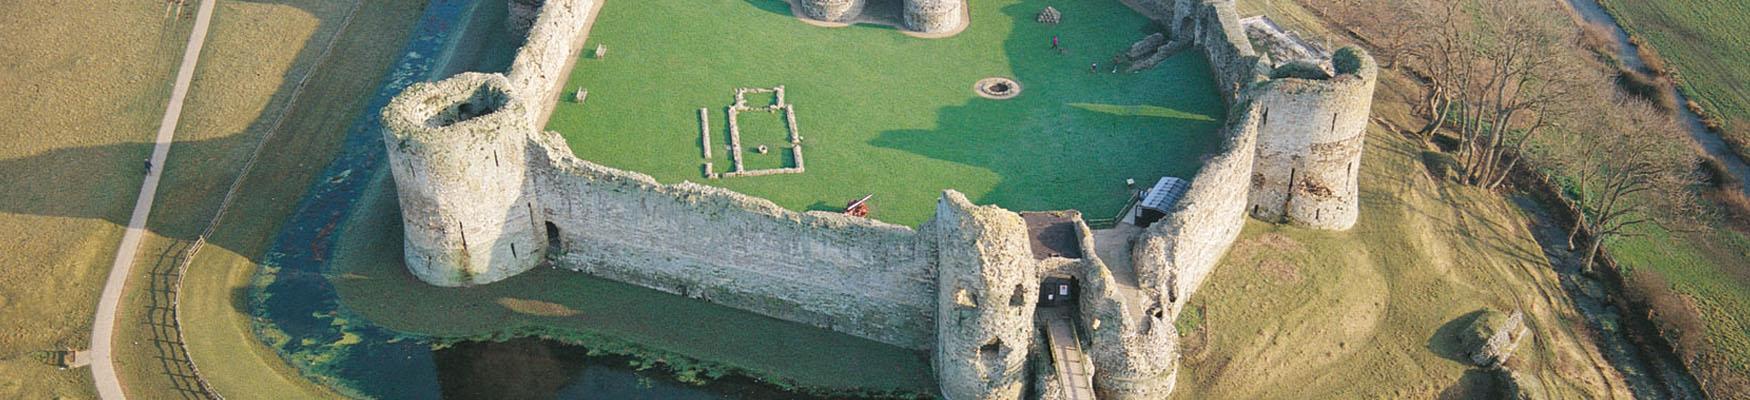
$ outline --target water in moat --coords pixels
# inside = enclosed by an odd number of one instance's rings
[[[518,43],[504,42],[503,21],[507,11],[505,1],[430,0],[399,58],[346,134],[340,153],[315,182],[261,260],[265,267],[257,276],[249,305],[258,335],[305,375],[350,397],[396,399],[554,398],[561,399],[805,399],[809,397],[732,376],[702,385],[681,382],[660,368],[639,370],[629,358],[591,355],[588,349],[543,339],[518,339],[501,342],[463,342],[440,349],[354,317],[344,310],[326,272],[343,227],[358,207],[360,195],[382,175],[382,124],[376,117],[391,98],[412,84],[468,70],[502,73]]]
[[[1701,116],[1685,106],[1690,100],[1681,90],[1669,90],[1668,95],[1674,97],[1679,120],[1683,125],[1696,146],[1708,156],[1718,161],[1727,171],[1741,182],[1750,182],[1750,164],[1733,152],[1720,136],[1707,128]],[[1565,0],[1579,17],[1588,23],[1608,28],[1616,42],[1619,51],[1618,58],[1629,67],[1640,73],[1652,75],[1653,71],[1648,67],[1638,47],[1631,42],[1629,34],[1616,18],[1612,15],[1596,0]],[[1745,185],[1742,189],[1746,195],[1750,195],[1750,185]]]

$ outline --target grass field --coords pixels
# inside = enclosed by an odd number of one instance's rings
[[[89,370],[55,371],[47,362],[48,349],[87,347],[93,305],[139,185],[141,161],[146,157],[192,17],[168,19],[161,1],[88,9],[30,3],[11,7],[0,18],[0,30],[8,36],[0,51],[13,56],[0,71],[0,85],[30,91],[0,102],[19,129],[6,131],[0,161],[0,234],[13,244],[0,257],[10,272],[0,280],[0,320],[7,320],[0,353],[0,398],[88,398],[93,396]],[[168,320],[164,290],[172,256],[204,227],[245,157],[290,100],[291,80],[308,72],[352,3],[325,1],[254,2],[221,0],[166,167],[140,260],[124,298],[116,344],[116,363],[131,398],[180,398],[182,389],[165,374],[179,367],[160,358],[168,344],[155,342],[152,322]],[[258,254],[316,168],[320,167],[358,101],[376,83],[421,6],[420,2],[369,3],[359,13],[368,23],[354,25],[304,93],[306,99],[290,116],[261,164],[227,224],[191,270],[183,309],[192,350],[206,367],[204,373],[231,399],[332,396],[302,379],[252,335],[239,292],[254,270],[247,255]]]
[[[221,2],[202,65],[225,65],[225,55],[213,51],[214,46],[232,45],[241,66],[254,65],[247,52],[259,52],[264,57],[297,57],[291,69],[274,79],[272,91],[249,91],[256,96],[238,100],[268,104],[267,111],[289,100],[289,80],[300,75],[334,33],[341,34],[326,62],[316,70],[265,152],[245,182],[226,219],[191,265],[185,281],[182,309],[191,355],[201,363],[203,375],[227,398],[335,398],[340,396],[308,381],[254,335],[244,296],[257,267],[256,261],[314,177],[335,152],[346,129],[396,57],[424,5],[422,1],[363,2],[347,31],[338,32],[339,24],[352,2],[297,0],[277,3]],[[241,162],[264,132],[264,121],[277,111],[230,120],[229,131],[221,129],[207,142],[178,143],[173,149],[167,179],[183,171],[195,181],[167,180],[160,191],[190,191],[189,204],[205,204],[200,215],[181,219],[153,216],[157,230],[186,236],[155,235],[149,246],[172,246],[173,241],[192,239],[205,224]],[[198,74],[188,110],[195,111],[197,103],[224,110],[240,105],[200,102],[202,76]],[[264,24],[304,28],[309,34],[294,36],[281,29],[259,30]],[[227,163],[202,163],[197,154],[211,154]],[[245,70],[236,72],[238,80],[262,79]],[[250,46],[272,47],[251,51]]]
[[[1564,292],[1519,209],[1493,193],[1437,181],[1422,172],[1420,146],[1403,137],[1375,127],[1370,133],[1362,167],[1362,217],[1355,229],[1341,234],[1250,222],[1222,264],[1192,301],[1181,325],[1200,327],[1186,333],[1185,366],[1174,398],[1487,398],[1488,375],[1461,362],[1465,356],[1450,333],[1461,329],[1467,316],[1482,309],[1523,310],[1534,336],[1519,348],[1510,366],[1541,381],[1546,398],[1596,398],[1627,395],[1580,326],[1582,319]],[[1382,82],[1375,115],[1406,115],[1404,104],[1389,101],[1395,83]]]
[[[0,99],[0,110],[9,116],[8,128],[0,131],[0,200],[0,237],[6,244],[0,255],[0,326],[0,398],[94,398],[89,370],[58,371],[48,363],[50,350],[87,347],[97,299],[141,181],[141,169],[169,93],[171,76],[188,36],[189,20],[167,20],[162,2],[127,2],[95,7],[75,7],[49,2],[10,2],[0,14],[0,41],[0,85],[12,94]]]
[[[1634,0],[1604,0],[1602,1],[1633,35],[1652,45],[1681,77],[1684,91],[1724,121],[1726,137],[1738,144],[1740,154],[1750,159],[1750,54],[1743,50],[1750,49],[1750,25],[1742,22],[1750,16],[1750,2],[1735,0],[1644,1]]]
[[[1750,238],[1732,229],[1716,224],[1665,228],[1648,226],[1637,229],[1637,236],[1613,241],[1609,246],[1617,260],[1629,268],[1624,277],[1631,281],[1650,279],[1682,297],[1685,310],[1665,310],[1698,316],[1701,327],[1670,324],[1701,332],[1673,332],[1676,336],[1700,339],[1679,352],[1686,353],[1691,368],[1713,393],[1750,390],[1750,260]],[[1750,47],[1750,26],[1741,22],[1750,15],[1750,3],[1728,0],[1656,1],[1606,0],[1602,1],[1633,35],[1651,45],[1680,76],[1684,91],[1724,122],[1726,139],[1737,142],[1740,155],[1750,156],[1750,55],[1743,50]],[[1669,323],[1683,316],[1661,315]]]
[[[713,142],[727,141],[726,109],[736,88],[786,86],[786,101],[795,105],[808,172],[801,174],[712,180],[707,183],[762,197],[796,210],[836,210],[849,200],[874,193],[874,218],[907,226],[925,221],[942,189],[960,189],[975,201],[1020,210],[1078,209],[1098,217],[1114,213],[1127,201],[1126,177],[1147,183],[1162,175],[1190,177],[1216,143],[1215,131],[1225,113],[1206,61],[1197,51],[1187,52],[1141,74],[1089,73],[1089,64],[1097,62],[1108,72],[1111,57],[1158,28],[1117,1],[1063,2],[1004,0],[971,2],[971,26],[954,38],[928,40],[912,38],[887,27],[820,28],[795,20],[784,0],[607,1],[585,47],[604,45],[611,50],[604,59],[584,58],[573,72],[567,90],[583,87],[591,91],[587,105],[561,101],[548,127],[563,134],[581,157],[610,166],[647,173],[664,182],[703,181],[698,109],[709,108]],[[1018,98],[1000,101],[978,98],[971,90],[976,80],[995,76],[1013,77],[1024,89]],[[1036,24],[1034,14],[1050,4],[1066,15],[1061,25]],[[729,170],[725,147],[712,148],[717,172]],[[768,166],[783,158],[773,151],[748,168]],[[1049,48],[1053,34],[1070,50],[1063,55]]]
[[[1607,246],[1624,269],[1625,278],[1632,286],[1640,280],[1651,280],[1642,284],[1658,285],[1682,299],[1655,312],[1655,317],[1661,319],[1667,329],[1674,328],[1679,348],[1691,370],[1713,395],[1750,390],[1750,238],[1729,228],[1715,226],[1677,227],[1684,231],[1673,231],[1654,226],[1647,226],[1636,230],[1639,235],[1612,241]]]
[[[606,352],[630,352],[638,356],[669,359],[672,364],[684,364],[676,356],[741,370],[763,380],[819,389],[858,389],[879,392],[934,393],[936,387],[924,354],[834,332],[593,277],[577,272],[542,267],[498,283],[468,288],[446,288],[429,285],[409,275],[402,260],[402,230],[392,181],[385,175],[362,198],[359,212],[343,228],[344,245],[336,249],[332,280],[346,308],[373,323],[408,334],[439,339],[479,339],[537,335],[580,344]]]

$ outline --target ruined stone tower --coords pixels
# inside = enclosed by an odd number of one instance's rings
[[[832,22],[849,22],[855,19],[862,11],[864,4],[864,0],[801,0],[799,3],[804,14],[811,18]]]
[[[965,22],[963,17],[964,13],[965,0],[904,0],[903,23],[905,28],[914,31],[928,33],[938,33],[952,31],[960,27]],[[844,23],[853,22],[862,12],[865,6],[865,0],[799,0],[801,12],[810,18],[824,21]]]
[[[975,206],[960,193],[948,191],[939,202],[931,231],[937,251],[938,284],[937,315],[938,336],[933,359],[944,398],[951,400],[991,400],[1020,398],[1026,381],[1025,368],[1029,346],[1034,337],[1034,311],[1038,294],[1037,263],[1031,253],[1026,223],[1017,214],[992,206]]]
[[[907,28],[916,31],[930,33],[937,33],[951,31],[963,25],[963,9],[965,0],[905,0],[904,21]]]
[[[1252,217],[1267,221],[1277,221],[1319,229],[1343,230],[1354,226],[1358,213],[1358,181],[1359,167],[1378,69],[1372,58],[1359,48],[1349,47],[1336,51],[1331,60],[1333,75],[1302,64],[1289,64],[1277,69],[1270,80],[1260,83],[1251,90],[1252,100],[1261,111],[1248,207]]]
[[[433,285],[458,286],[491,283],[530,269],[543,259],[546,244],[545,229],[535,215],[535,203],[526,189],[526,132],[535,132],[528,121],[521,98],[513,94],[504,76],[469,73],[439,82],[416,84],[394,99],[383,112],[389,164],[397,186],[405,231],[405,262],[414,275]]]

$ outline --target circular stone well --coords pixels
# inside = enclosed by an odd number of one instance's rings
[[[980,79],[974,86],[974,90],[979,96],[991,99],[1001,100],[1008,99],[1018,96],[1022,89],[1020,84],[1008,78],[996,77]]]

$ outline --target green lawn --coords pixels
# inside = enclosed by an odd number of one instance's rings
[[[1147,183],[1162,175],[1188,177],[1196,173],[1200,156],[1214,149],[1224,109],[1202,54],[1191,50],[1143,74],[1089,73],[1089,63],[1107,64],[1111,57],[1158,27],[1117,1],[1049,2],[1042,0],[971,1],[971,27],[947,39],[917,39],[877,25],[824,29],[795,20],[784,0],[607,1],[585,47],[604,45],[610,50],[604,59],[584,58],[573,72],[566,89],[588,88],[588,104],[560,102],[548,128],[563,133],[580,157],[610,166],[647,173],[664,182],[703,181],[698,109],[709,109],[713,143],[727,141],[726,109],[736,88],[786,86],[786,101],[795,105],[808,172],[802,174],[720,179],[706,182],[764,198],[796,210],[835,210],[848,200],[874,193],[875,219],[916,226],[928,218],[941,189],[965,191],[973,200],[1019,210],[1077,209],[1098,217],[1116,212],[1126,200],[1125,178]],[[1020,97],[1002,101],[979,98],[971,90],[977,79],[995,76],[1013,77],[1024,87]],[[1061,25],[1036,24],[1033,15],[1050,4],[1066,15]],[[712,148],[718,173],[730,169],[725,147]],[[781,155],[749,157],[749,168],[772,166]],[[1048,48],[1053,34],[1070,50],[1064,55]],[[743,127],[765,129],[767,121],[742,121]],[[747,120],[766,115],[747,112]]]
[[[1727,136],[1743,146],[1750,147],[1750,51],[1750,24],[1743,23],[1750,15],[1750,2],[1739,0],[1695,0],[1677,1],[1603,0],[1607,6],[1635,36],[1649,42],[1681,74],[1685,91],[1726,122]],[[1749,147],[1740,153],[1750,152]]]
[[[1658,311],[1688,313],[1699,319],[1702,327],[1684,323],[1684,316],[1654,315],[1674,327],[1702,332],[1670,332],[1682,339],[1699,340],[1699,342],[1678,342],[1680,353],[1688,356],[1689,367],[1714,395],[1746,389],[1750,382],[1750,261],[1750,238],[1731,229],[1717,226],[1681,227],[1690,232],[1672,232],[1656,226],[1644,226],[1634,230],[1638,236],[1612,240],[1608,246],[1618,262],[1624,266],[1625,280],[1636,281],[1656,273],[1656,284],[1668,285],[1668,290],[1684,298],[1684,308]]]

